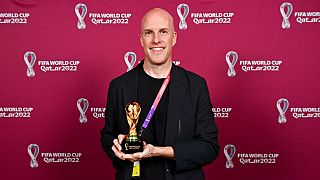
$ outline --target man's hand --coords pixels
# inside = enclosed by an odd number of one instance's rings
[[[122,149],[121,144],[123,140],[124,140],[126,136],[121,134],[117,136],[119,137],[118,138],[113,140],[113,145],[111,149],[112,149],[117,157],[123,160],[129,159],[127,160],[133,159],[132,154],[126,154],[122,152]]]
[[[155,155],[155,153],[156,147],[155,147],[151,144],[146,144],[144,141],[143,143],[143,152],[139,152],[135,153],[132,155],[134,159],[132,160],[135,161],[140,160],[148,158],[156,156]]]
[[[162,147],[154,146],[151,144],[146,144],[144,141],[143,143],[144,147],[142,148],[144,149],[143,152],[134,153],[132,156],[134,158],[133,161],[141,160],[144,159],[152,157],[162,157],[166,158],[173,159],[175,158],[173,148],[170,146]]]
[[[143,152],[139,152],[132,154],[126,154],[121,151],[122,149],[121,144],[124,139],[126,136],[120,134],[117,139],[115,139],[113,140],[114,146],[113,144],[112,149],[117,157],[123,160],[129,160],[133,162],[136,161],[152,157],[163,157],[173,159],[175,158],[173,149],[171,146],[163,147],[158,147],[154,146],[151,144],[145,144],[147,143],[143,142]]]

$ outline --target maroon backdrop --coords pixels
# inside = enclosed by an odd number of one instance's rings
[[[136,52],[137,62],[143,58],[143,51],[139,42],[140,20],[145,12],[154,7],[161,7],[169,11],[174,17],[178,40],[174,50],[174,59],[177,64],[206,78],[209,88],[219,130],[219,141],[221,145],[221,152],[217,160],[205,167],[206,179],[317,179],[320,145],[320,120],[319,49],[317,44],[320,40],[320,2],[316,0],[299,1],[295,0],[287,1],[292,4],[293,9],[290,15],[288,6],[284,7],[285,17],[280,11],[280,6],[286,1],[225,0],[154,1],[140,0],[81,0],[56,1],[40,0],[1,0],[0,5],[0,49],[1,53],[0,80],[0,166],[1,172],[0,179],[82,179],[113,179],[114,171],[110,162],[100,145],[100,130],[104,124],[103,114],[109,82],[128,70],[123,56],[128,52]],[[189,7],[189,12],[186,18],[187,29],[179,29],[180,18],[177,12],[177,6],[185,2]],[[79,19],[75,12],[75,6],[80,3],[84,3],[88,10],[83,19],[86,25],[85,29],[78,29],[77,24]],[[27,64],[23,56],[29,51],[35,52],[36,58],[34,66],[35,76],[27,77]],[[237,75],[229,77],[226,55],[230,51],[234,51],[239,55],[234,67]],[[87,122],[82,124],[79,120],[80,112],[76,103],[81,97],[88,100]],[[279,112],[284,111],[285,103],[281,103],[278,110],[276,103],[281,98],[287,99],[289,108],[285,113],[286,123],[278,123]],[[35,153],[32,147],[30,155],[27,149],[30,144],[38,144],[39,152],[36,158],[39,167],[31,168],[30,162]],[[231,155],[230,148],[224,154],[224,147],[229,144],[234,145],[235,154],[232,160],[234,168],[226,168],[227,157]],[[287,17],[290,23],[290,28],[282,29],[282,21]],[[252,65],[259,62],[266,63],[261,65]],[[64,63],[59,65],[49,65],[60,62]],[[100,14],[108,16],[101,19]],[[230,57],[229,62],[236,60]],[[31,55],[27,62],[31,63]]]

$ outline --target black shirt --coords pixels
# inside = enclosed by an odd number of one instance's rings
[[[161,87],[163,83],[165,78],[159,79],[154,78],[150,76],[144,71],[143,66],[140,66],[139,70],[138,91],[137,102],[140,104],[141,110],[138,123],[138,131],[139,131]],[[169,95],[168,94],[169,84],[165,91],[149,124],[147,128],[143,133],[141,138],[148,144],[151,144],[155,146],[165,146],[165,136],[167,115]],[[165,171],[164,163],[166,159],[157,157],[153,158],[150,158],[140,161],[141,171],[141,179],[163,180]]]

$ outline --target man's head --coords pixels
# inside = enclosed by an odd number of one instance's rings
[[[173,17],[166,11],[162,9],[158,8],[154,8],[147,12],[143,17],[141,23],[141,27],[140,42],[144,49],[144,56],[145,60],[152,64],[156,65],[160,65],[172,60],[172,48],[176,42],[177,34],[174,29]]]

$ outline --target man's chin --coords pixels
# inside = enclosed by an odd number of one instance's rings
[[[170,60],[166,59],[151,59],[150,62],[151,64],[156,65],[162,65],[168,62]]]

